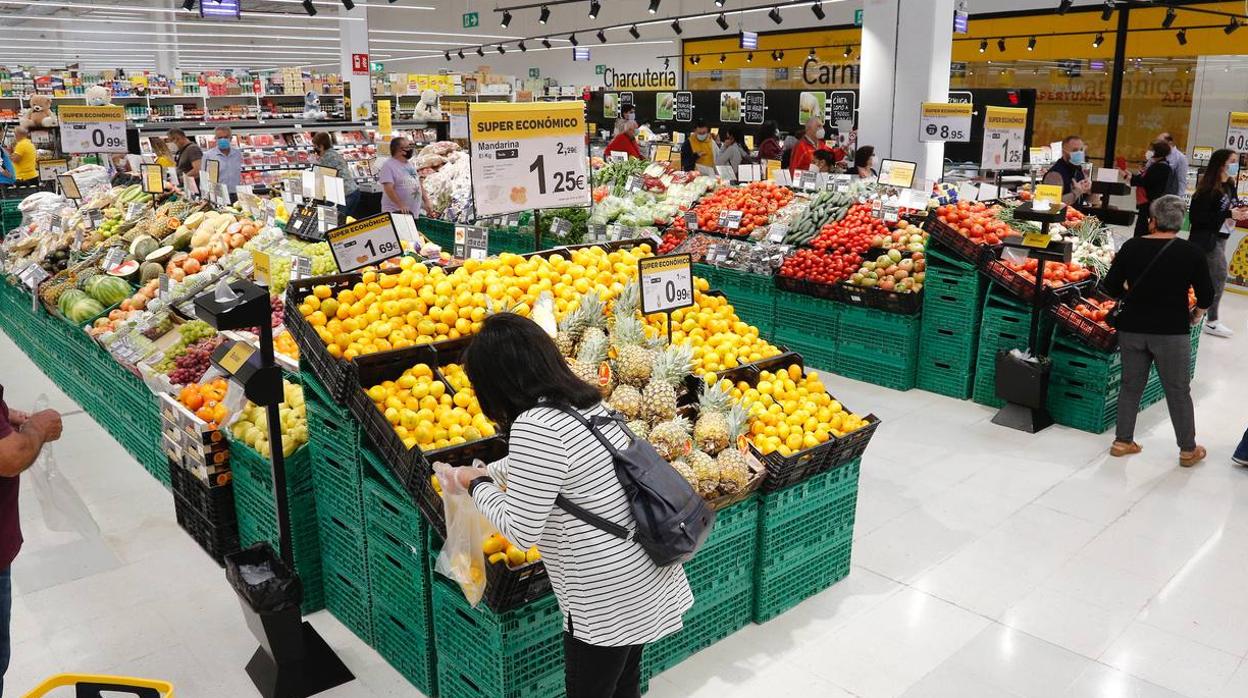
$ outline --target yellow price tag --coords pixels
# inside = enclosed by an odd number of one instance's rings
[[[162,167],[158,164],[142,164],[142,170],[143,188],[146,193],[159,194],[163,192],[164,184]]]
[[[1051,235],[1041,232],[1030,232],[1023,235],[1022,246],[1039,249],[1046,249],[1050,246],[1051,239]]]
[[[1040,184],[1036,186],[1035,197],[1035,201],[1046,201],[1055,205],[1060,206],[1062,202],[1062,185]]]
[[[271,260],[269,255],[263,251],[255,250],[252,252],[253,260],[253,277],[256,283],[267,286],[270,284],[270,264]]]
[[[256,348],[245,342],[240,341],[234,343],[230,350],[223,356],[219,363],[222,368],[232,375],[237,374],[240,369],[250,358],[256,352]]]

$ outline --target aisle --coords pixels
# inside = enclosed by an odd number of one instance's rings
[[[1248,473],[1231,468],[1228,458],[1248,419],[1241,400],[1248,383],[1239,369],[1248,338],[1203,340],[1196,385],[1198,427],[1212,458],[1192,471],[1179,470],[1164,404],[1143,413],[1138,436],[1146,452],[1124,462],[1104,455],[1110,438],[1054,427],[1036,438],[994,427],[989,409],[919,391],[900,393],[829,376],[829,389],[849,405],[868,407],[886,421],[864,460],[853,571],[849,579],[764,626],[750,626],[653,681],[650,697],[755,696],[1057,696],[1224,697],[1248,695],[1247,568],[1242,561],[1248,528]],[[125,673],[170,679],[184,696],[254,696],[242,667],[255,647],[222,572],[174,523],[170,495],[88,416],[79,412],[68,415],[56,458],[99,522],[103,537],[90,541],[46,531],[29,478],[24,482],[22,505],[27,544],[14,566],[14,658],[6,682],[15,694],[57,670]],[[311,618],[361,680],[325,695],[332,697],[414,695],[410,685],[326,612]],[[39,392],[47,392],[58,409],[78,409],[0,333],[0,381],[14,407],[28,407]],[[1248,314],[1248,299],[1229,295],[1226,303],[1237,328]]]

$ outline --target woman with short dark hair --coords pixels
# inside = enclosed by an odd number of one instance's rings
[[[560,495],[598,516],[630,528],[635,526],[629,503],[618,478],[611,453],[578,419],[555,406],[576,410],[585,418],[607,415],[597,388],[575,377],[551,338],[536,323],[519,315],[504,313],[488,317],[462,358],[483,413],[509,433],[507,458],[484,469],[454,468],[452,486],[465,488],[481,511],[509,541],[522,549],[538,546],[563,614],[567,698],[638,698],[640,694],[640,661],[644,645],[680,630],[682,615],[694,602],[682,566],[657,567],[636,541],[617,537],[570,514],[555,502]],[[616,449],[627,447],[631,437],[617,422],[599,428]],[[501,488],[494,478],[506,481]]]
[[[854,156],[854,165],[857,176],[861,178],[872,178],[878,176],[875,167],[875,147],[867,144],[856,149]]]
[[[1191,200],[1189,240],[1204,252],[1214,287],[1214,297],[1208,312],[1204,331],[1215,336],[1229,338],[1234,334],[1230,327],[1219,320],[1219,307],[1228,274],[1226,251],[1227,242],[1238,221],[1248,219],[1248,209],[1236,205],[1238,198],[1236,184],[1239,168],[1239,156],[1234,150],[1221,149],[1214,152]]]
[[[335,170],[337,176],[343,180],[344,204],[338,206],[339,215],[344,218],[339,223],[345,223],[345,217],[355,215],[355,211],[360,195],[355,179],[346,160],[333,146],[333,140],[328,132],[316,132],[312,138],[313,147],[318,159],[317,165]]]

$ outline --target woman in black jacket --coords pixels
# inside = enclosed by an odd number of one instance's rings
[[[1169,144],[1160,140],[1152,143],[1144,168],[1137,174],[1132,175],[1125,172],[1131,185],[1136,187],[1137,215],[1134,237],[1140,237],[1149,234],[1149,214],[1151,203],[1165,195],[1172,170],[1166,161],[1171,149]]]
[[[1208,311],[1205,332],[1223,338],[1233,336],[1233,331],[1219,320],[1219,306],[1228,273],[1226,243],[1238,220],[1248,219],[1248,209],[1238,205],[1235,181],[1238,175],[1239,159],[1237,152],[1227,149],[1221,149],[1214,152],[1192,198],[1190,208],[1190,239],[1206,256],[1214,290],[1213,302]]]

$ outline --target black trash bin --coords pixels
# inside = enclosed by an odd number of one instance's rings
[[[1025,358],[1015,355],[1009,350],[1002,350],[997,353],[995,364],[995,386],[997,396],[1007,403],[992,420],[996,424],[1034,433],[1050,426],[1053,422],[1047,408],[1047,392],[1052,363],[1044,358]]]

